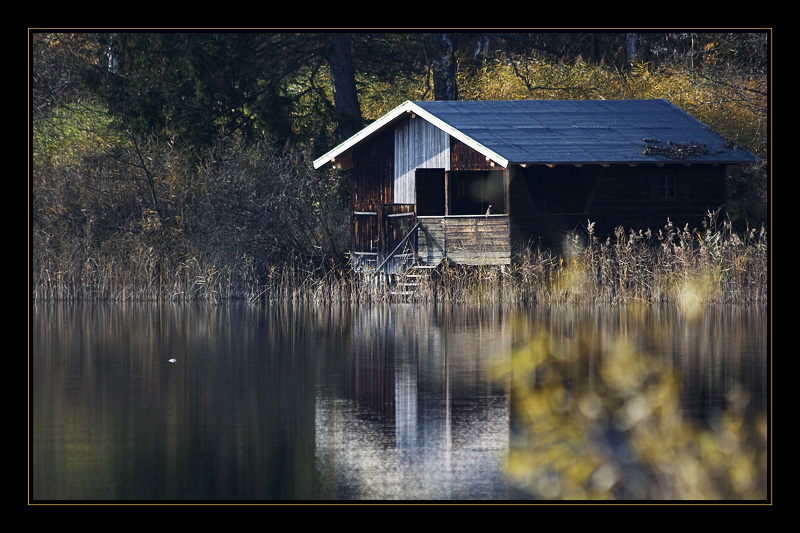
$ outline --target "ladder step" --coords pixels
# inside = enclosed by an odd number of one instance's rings
[[[393,287],[385,293],[387,296],[392,297],[409,299],[418,294],[422,279],[430,277],[430,272],[437,268],[442,261],[439,261],[433,264],[413,264],[407,265],[407,269],[403,273],[398,275]],[[415,254],[398,254],[394,257],[411,258]]]

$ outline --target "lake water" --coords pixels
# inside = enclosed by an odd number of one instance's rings
[[[764,308],[708,308],[701,318],[690,320],[669,308],[577,308],[475,309],[398,304],[356,307],[302,307],[223,304],[33,304],[30,325],[30,496],[36,504],[57,501],[223,501],[506,500],[531,497],[531,493],[506,476],[510,450],[518,445],[515,399],[508,379],[491,371],[544,332],[557,342],[572,341],[589,330],[592,345],[610,343],[610,337],[627,339],[677,371],[681,385],[679,396],[684,419],[693,425],[717,425],[733,396],[746,398],[745,426],[768,408],[769,378],[768,318]],[[597,379],[597,356],[586,361],[580,379]]]

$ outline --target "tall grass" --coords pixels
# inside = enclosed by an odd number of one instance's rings
[[[751,229],[744,236],[733,232],[730,222],[717,223],[718,213],[709,213],[702,228],[676,227],[669,221],[658,231],[617,228],[614,236],[601,240],[594,235],[593,224],[589,222],[587,235],[574,234],[567,237],[561,253],[529,247],[520,251],[512,265],[504,267],[492,266],[463,267],[447,265],[420,291],[420,298],[427,301],[523,304],[597,303],[620,304],[628,302],[675,303],[689,310],[706,303],[765,303],[768,298],[768,244],[766,228]]]
[[[561,253],[528,246],[517,253],[511,266],[486,265],[466,266],[443,263],[431,276],[424,280],[413,299],[423,303],[452,303],[478,305],[578,304],[673,303],[691,311],[705,304],[766,303],[768,299],[768,244],[766,228],[752,229],[742,236],[733,231],[728,220],[719,224],[717,213],[709,213],[702,228],[677,227],[668,221],[663,228],[654,231],[617,228],[614,236],[599,240],[590,221],[587,234],[567,236]],[[114,259],[124,255],[117,251],[105,256],[86,256],[77,250],[57,257],[45,254],[41,257],[33,295],[35,300],[216,301],[235,299],[315,303],[357,303],[386,300],[389,288],[333,259],[297,259],[270,266],[258,265],[253,257],[240,254],[232,264],[221,265],[211,257],[204,260],[194,257],[177,260],[157,255],[154,248],[142,248],[138,240],[139,249],[127,251],[135,260],[123,266]]]

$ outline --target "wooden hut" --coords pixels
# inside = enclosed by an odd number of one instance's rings
[[[564,235],[594,222],[597,236],[611,234],[616,226],[641,229],[663,227],[668,218],[676,224],[699,224],[706,214],[723,206],[726,200],[726,166],[759,161],[755,155],[730,142],[666,100],[509,101],[447,101],[405,102],[313,162],[315,169],[330,164],[350,169],[352,260],[356,269],[396,273],[412,263],[435,264],[444,259],[461,264],[509,264],[516,246],[529,244],[556,248]]]

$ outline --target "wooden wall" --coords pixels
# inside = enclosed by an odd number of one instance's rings
[[[493,170],[494,168],[489,160],[488,162],[486,157],[455,138],[451,138],[450,156],[451,154],[450,168],[453,170]]]
[[[450,170],[450,136],[446,133],[425,120],[420,118],[410,116],[395,127],[393,154],[394,168],[394,201],[398,203],[415,203],[415,174],[417,169],[439,169]]]
[[[508,262],[511,247],[531,244],[558,250],[565,234],[584,231],[589,221],[596,223],[595,235],[602,239],[613,234],[616,227],[657,230],[663,228],[668,218],[677,226],[701,227],[707,212],[716,210],[725,203],[726,166],[668,164],[664,165],[560,166],[553,168],[542,165],[523,167],[512,165],[508,170],[495,167],[482,155],[454,138],[449,138],[449,172],[472,171],[497,171],[502,179],[503,199],[492,200],[492,216],[426,217],[419,238],[421,254],[435,257],[446,253],[450,259],[469,263]],[[443,138],[409,124],[396,129],[390,128],[354,149],[351,176],[351,207],[354,212],[377,211],[376,206],[400,203],[420,204],[418,197],[399,203],[395,193],[395,181],[399,175],[397,165],[402,164],[407,178],[416,166],[436,168],[421,178],[431,187],[442,183],[442,175],[448,164],[440,158],[447,152],[440,146]],[[377,220],[365,215],[353,217],[353,249],[372,250],[377,237]],[[436,157],[422,162],[418,157],[405,158],[395,154],[398,145],[411,146],[421,142],[439,146],[424,150],[429,155],[436,151]],[[665,175],[675,176],[675,195],[671,198],[660,198],[658,185]],[[427,202],[424,215],[440,215],[436,204],[445,201],[438,190],[438,199]],[[433,193],[420,186],[417,195]]]
[[[509,217],[505,215],[492,215],[488,216],[428,217],[419,217],[420,227],[418,235],[418,247],[420,258],[429,263],[434,263],[446,256],[449,261],[465,265],[509,264],[511,259],[511,250],[509,238]]]
[[[510,171],[510,207],[512,240],[515,246],[530,243],[557,249],[566,233],[577,231],[582,233],[590,220],[595,223],[595,235],[601,239],[613,234],[616,227],[657,230],[664,227],[668,219],[678,226],[700,227],[707,212],[716,210],[726,202],[725,188],[726,172],[724,166],[697,165],[676,165],[609,166],[590,165],[582,167],[567,166],[552,168],[541,166],[523,168],[514,166]],[[675,198],[660,198],[658,184],[667,175],[675,176]]]
[[[394,203],[393,183],[394,175],[393,155],[394,133],[392,129],[388,130],[358,146],[353,152],[353,166],[350,179],[351,211],[363,211],[369,205]]]

